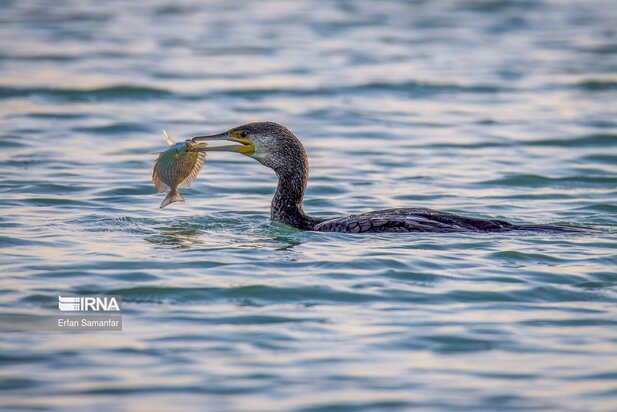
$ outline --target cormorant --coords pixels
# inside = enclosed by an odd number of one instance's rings
[[[278,178],[278,185],[271,203],[271,220],[302,230],[326,232],[364,233],[393,232],[501,232],[517,230],[577,231],[583,229],[570,226],[535,225],[518,225],[500,220],[490,220],[471,218],[424,208],[405,208],[376,211],[344,217],[326,218],[309,217],[303,210],[302,203],[309,173],[308,160],[304,147],[296,136],[287,128],[279,124],[271,122],[259,122],[238,126],[220,134],[194,137],[187,141],[193,142],[230,141],[236,144],[216,147],[206,146],[205,151],[229,151],[239,153],[255,159],[275,172]]]

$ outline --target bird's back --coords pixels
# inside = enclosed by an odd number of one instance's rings
[[[313,230],[323,232],[369,233],[404,232],[432,232],[437,233],[460,232],[502,232],[516,230],[543,231],[580,231],[585,229],[568,226],[540,225],[516,225],[500,220],[494,220],[471,218],[425,208],[405,208],[401,209],[391,209],[338,218],[328,219],[316,224]]]

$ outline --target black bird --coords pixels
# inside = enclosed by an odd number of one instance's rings
[[[271,219],[289,226],[302,230],[326,232],[364,233],[395,232],[501,232],[517,230],[548,231],[578,231],[584,229],[571,226],[537,225],[517,225],[501,220],[490,220],[471,218],[424,208],[405,208],[376,211],[343,217],[327,218],[318,218],[309,216],[303,211],[302,203],[309,176],[308,158],[303,146],[297,137],[286,127],[272,122],[259,122],[239,126],[220,134],[194,137],[188,140],[194,143],[223,140],[234,142],[235,144],[216,147],[206,146],[205,151],[230,151],[240,153],[253,158],[274,171],[278,178],[278,185],[271,204]]]

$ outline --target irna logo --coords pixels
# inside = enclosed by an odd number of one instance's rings
[[[96,312],[100,311],[111,312],[120,312],[121,298],[118,296],[76,296],[68,297],[58,296],[58,306],[61,311],[68,311],[87,312],[92,311]]]

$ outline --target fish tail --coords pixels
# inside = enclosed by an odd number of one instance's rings
[[[163,208],[168,205],[175,202],[184,202],[185,200],[184,198],[177,189],[172,189],[161,203],[160,208]]]

